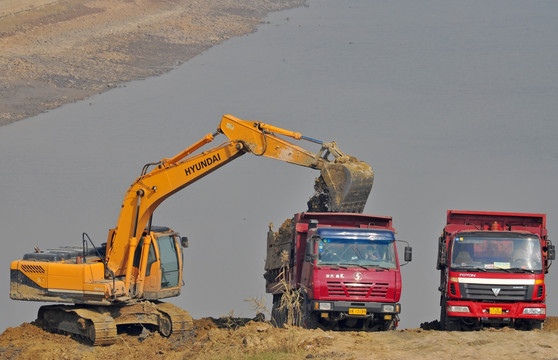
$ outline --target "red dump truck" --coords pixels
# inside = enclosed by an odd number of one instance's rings
[[[273,294],[272,321],[278,326],[283,326],[291,316],[295,323],[307,328],[353,329],[358,330],[392,330],[397,328],[401,306],[398,302],[401,295],[402,283],[394,230],[392,226],[392,218],[352,213],[315,213],[308,212],[296,214],[285,222],[276,233],[270,226],[265,267],[266,291]],[[405,263],[412,260],[412,248],[405,246]],[[292,316],[297,308],[301,317]]]
[[[545,275],[555,257],[555,248],[547,237],[546,214],[463,211],[448,210],[446,224],[439,239],[437,267],[440,272],[441,312],[440,321],[442,330],[471,330],[488,327],[512,326],[519,329],[541,329],[546,316],[545,293]]]

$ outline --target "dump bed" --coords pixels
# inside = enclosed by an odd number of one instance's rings
[[[461,230],[491,230],[514,231],[526,231],[540,236],[541,238],[545,238],[547,234],[546,225],[546,214],[526,213],[496,212],[447,210],[447,224],[444,230],[448,233],[452,233]]]
[[[377,227],[392,228],[392,218],[383,216],[370,215],[351,213],[315,213],[307,212],[305,213],[300,213],[295,215],[295,221],[297,224],[297,231],[300,224],[306,224],[306,228],[309,221],[312,220],[317,220],[320,226],[343,227],[357,227],[361,228],[372,227],[372,226]]]

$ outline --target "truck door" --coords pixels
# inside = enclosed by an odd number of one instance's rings
[[[179,256],[174,235],[166,235],[164,236],[160,236],[157,240],[159,250],[161,269],[161,289],[177,287],[179,284],[180,275]]]

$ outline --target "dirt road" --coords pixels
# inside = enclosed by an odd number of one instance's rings
[[[214,45],[232,37],[253,32],[264,16],[269,12],[302,5],[305,0],[128,0],[124,1],[98,0],[6,0],[0,2],[0,126],[73,102],[118,86],[126,82],[164,73]]]

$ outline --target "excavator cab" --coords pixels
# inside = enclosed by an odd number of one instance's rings
[[[153,226],[148,235],[146,231],[139,242],[134,255],[133,266],[133,272],[139,276],[141,264],[145,262],[145,278],[143,281],[143,297],[150,300],[154,300],[177,296],[180,294],[180,289],[182,282],[183,252],[182,251],[184,240],[179,234],[166,227],[157,226]],[[146,237],[149,236],[149,245],[146,245]],[[144,258],[147,250],[147,259],[142,259],[142,252]],[[140,280],[136,283],[141,286],[142,281]],[[144,250],[144,244],[150,248]]]

